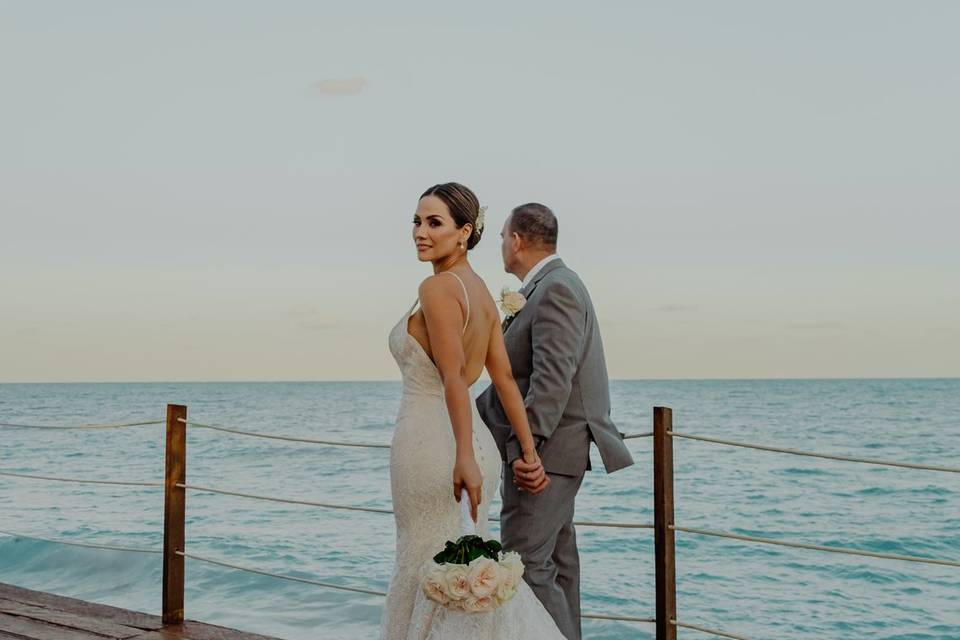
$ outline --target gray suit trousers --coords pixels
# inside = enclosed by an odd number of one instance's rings
[[[583,480],[583,473],[573,476],[548,473],[551,483],[545,491],[537,495],[522,491],[514,484],[512,470],[505,465],[501,490],[503,505],[501,516],[501,530],[504,549],[518,552],[525,566],[524,579],[553,618],[560,630],[568,640],[581,640],[579,557],[573,520],[576,494]]]

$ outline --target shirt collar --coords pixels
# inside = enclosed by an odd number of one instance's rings
[[[555,253],[544,258],[531,268],[524,278],[520,288],[522,289],[528,286],[542,269],[550,262],[554,260],[559,259],[559,255]]]

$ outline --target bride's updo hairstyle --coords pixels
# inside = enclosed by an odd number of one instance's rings
[[[438,198],[446,204],[457,227],[461,228],[468,223],[472,226],[472,232],[467,241],[467,250],[471,249],[479,242],[483,232],[483,225],[477,224],[480,208],[478,199],[471,189],[461,184],[454,182],[433,185],[423,193],[420,198],[432,195]]]

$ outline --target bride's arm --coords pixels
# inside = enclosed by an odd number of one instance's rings
[[[512,374],[512,369],[505,347],[502,333],[499,327],[495,325],[492,330],[485,365],[513,430],[519,442],[523,453],[535,452],[535,444],[530,426],[528,421],[522,396]]]
[[[485,365],[494,387],[521,448],[523,463],[542,468],[536,449],[536,445],[528,419],[523,397],[513,377],[511,365],[507,354],[501,329],[498,325],[494,324],[492,331]],[[547,477],[533,471],[533,476],[540,480],[527,488],[533,493],[538,493],[546,488]],[[508,460],[507,464],[512,467],[515,460]]]
[[[421,284],[419,293],[433,359],[443,383],[444,395],[456,443],[456,460],[454,470],[454,495],[459,502],[461,488],[466,487],[470,496],[473,520],[477,518],[477,508],[481,500],[482,477],[474,456],[472,433],[472,409],[465,369],[466,365],[462,339],[464,316],[456,297],[456,284],[452,279],[432,276]]]

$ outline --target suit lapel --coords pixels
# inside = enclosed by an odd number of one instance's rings
[[[530,283],[518,291],[528,300],[540,281],[549,273],[554,270],[566,266],[561,259],[552,260],[541,269]],[[502,324],[502,330],[504,334],[512,323],[522,311],[522,309],[518,314],[505,318]]]
[[[528,299],[537,286],[544,277],[552,271],[565,266],[561,258],[556,258],[558,259],[552,260],[543,267],[530,283],[520,289],[520,293],[524,295],[524,297]]]

